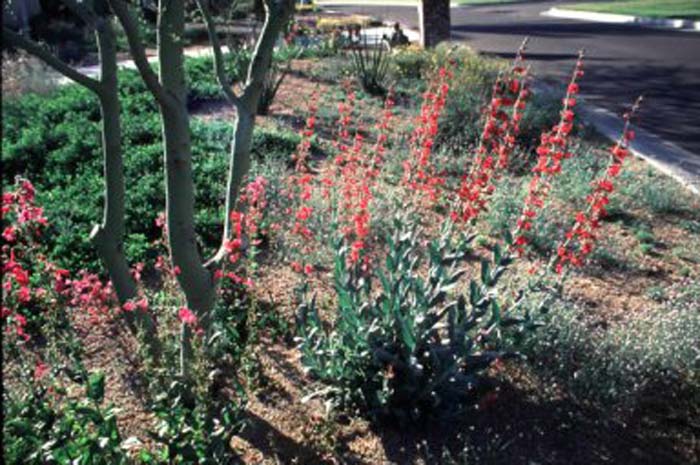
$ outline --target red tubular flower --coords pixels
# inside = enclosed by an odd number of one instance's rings
[[[313,233],[308,225],[313,218],[314,209],[311,203],[316,187],[316,179],[309,166],[309,161],[311,142],[315,132],[319,95],[316,90],[310,98],[308,107],[309,115],[306,119],[305,125],[300,134],[301,140],[292,159],[295,163],[295,173],[289,177],[288,192],[289,198],[296,205],[289,211],[294,219],[292,226],[291,233],[294,238],[292,247],[298,250],[300,255],[308,255],[308,249]],[[339,138],[345,139],[347,132],[347,128],[351,120],[353,94],[348,101],[339,103],[338,108],[340,114],[339,121]],[[300,274],[303,270],[303,265],[293,261],[292,270]]]
[[[560,121],[548,132],[544,132],[540,138],[540,144],[536,150],[538,158],[533,170],[533,177],[528,186],[528,192],[525,198],[523,209],[520,218],[517,222],[513,235],[516,239],[515,247],[517,252],[522,255],[525,251],[525,247],[529,242],[524,232],[531,229],[532,221],[544,206],[551,190],[551,179],[560,173],[562,160],[571,156],[567,151],[568,137],[571,131],[574,117],[573,107],[576,101],[571,97],[580,91],[577,80],[582,74],[583,58],[582,50],[570,78],[566,96],[563,100],[564,106],[560,114]]]
[[[346,96],[344,104],[339,105],[338,131],[336,140],[333,144],[338,151],[334,160],[335,175],[339,196],[337,205],[340,228],[347,242],[356,244],[348,259],[351,264],[357,262],[361,257],[365,246],[358,248],[357,244],[365,244],[370,232],[370,210],[373,197],[373,186],[381,171],[384,162],[385,144],[388,139],[393,117],[393,93],[391,89],[385,101],[381,115],[375,125],[377,136],[374,146],[368,149],[362,128],[358,128],[352,137],[349,130],[355,99],[354,92],[346,85]],[[320,180],[323,187],[323,197],[328,198],[334,183],[329,177],[324,177]],[[304,266],[305,271],[310,268]]]
[[[43,379],[50,370],[49,366],[40,360],[37,360],[34,370],[33,378],[35,382]]]
[[[294,272],[301,273],[303,269],[303,267],[299,262],[293,261],[290,265]]]
[[[432,202],[439,197],[439,191],[436,187],[444,184],[444,180],[434,172],[434,168],[431,161],[434,139],[438,132],[439,126],[439,120],[445,107],[453,72],[443,66],[438,72],[436,80],[432,82],[428,91],[423,94],[423,102],[419,116],[416,121],[416,127],[413,132],[410,141],[412,157],[404,165],[404,172],[403,183],[411,189],[421,192]]]
[[[520,122],[530,96],[528,80],[529,70],[524,64],[524,53],[527,42],[524,40],[510,69],[505,75],[499,75],[492,89],[492,96],[489,107],[485,110],[485,122],[474,161],[468,174],[463,177],[457,192],[456,207],[451,216],[459,221],[467,222],[473,220],[486,208],[490,194],[495,190],[494,181],[500,177],[500,171],[507,168],[511,154],[515,148],[516,138],[520,129]]]
[[[626,155],[629,142],[634,138],[634,134],[629,128],[632,116],[637,112],[642,100],[640,96],[633,106],[630,112],[624,115],[624,125],[622,133],[616,144],[610,151],[610,163],[602,176],[591,183],[593,188],[592,192],[586,198],[587,207],[585,211],[577,213],[573,226],[565,233],[563,242],[557,246],[557,255],[551,260],[556,273],[562,273],[568,263],[573,266],[581,266],[588,255],[594,250],[597,237],[596,231],[600,226],[600,221],[607,213],[606,207],[609,202],[608,194],[614,191],[614,178],[619,175]]]
[[[185,307],[181,307],[178,312],[178,316],[181,322],[185,324],[193,327],[197,325],[197,318],[193,312],[189,309]]]
[[[225,242],[224,248],[227,254],[227,259],[224,263],[222,269],[215,272],[214,278],[222,281],[222,285],[218,292],[226,292],[226,284],[243,285],[252,285],[251,279],[245,276],[245,269],[240,262],[245,255],[254,256],[255,247],[261,242],[260,236],[266,232],[264,221],[268,202],[267,197],[267,188],[268,182],[263,176],[259,176],[245,185],[238,200],[238,206],[240,210],[235,210],[230,213],[230,218],[232,225],[232,236]],[[234,272],[226,269],[233,265],[238,266]]]
[[[11,243],[16,241],[16,228],[11,225],[7,227],[3,230],[2,236],[3,238],[6,242]]]

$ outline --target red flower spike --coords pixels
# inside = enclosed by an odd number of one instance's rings
[[[600,227],[600,219],[607,214],[606,206],[609,202],[608,194],[614,191],[615,187],[613,181],[621,172],[622,163],[627,154],[627,145],[630,141],[629,128],[631,118],[637,111],[642,100],[640,96],[633,106],[631,111],[624,116],[624,127],[621,135],[616,145],[610,150],[610,162],[602,177],[592,182],[593,191],[586,199],[587,207],[585,211],[577,213],[574,224],[564,235],[565,239],[557,248],[557,255],[552,262],[557,273],[561,273],[568,262],[573,266],[581,266],[587,256],[591,254],[594,249],[598,236],[593,232]]]

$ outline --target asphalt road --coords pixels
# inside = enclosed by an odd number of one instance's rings
[[[594,23],[541,16],[541,12],[553,6],[564,7],[566,2],[545,1],[524,3],[452,8],[452,38],[466,43],[481,53],[511,58],[525,35],[530,37],[527,56],[536,74],[545,81],[563,86],[574,64],[577,51],[583,47],[586,52],[585,76],[581,83],[582,94],[589,103],[620,113],[642,93],[645,98],[643,110],[640,114],[639,125],[662,138],[675,143],[700,157],[700,33],[666,30],[630,25]],[[411,28],[418,28],[417,7],[373,6],[333,6],[328,9],[380,16],[386,20],[396,20]]]

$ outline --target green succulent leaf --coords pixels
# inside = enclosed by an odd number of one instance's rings
[[[101,403],[104,397],[105,379],[105,374],[101,372],[96,372],[91,374],[88,378],[87,385],[87,390],[86,395],[92,400],[97,403]]]

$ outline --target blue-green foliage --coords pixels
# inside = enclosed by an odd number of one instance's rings
[[[492,259],[482,261],[480,277],[471,280],[466,294],[458,289],[466,270],[459,265],[469,256],[471,238],[462,236],[455,242],[448,228],[426,248],[421,243],[414,224],[397,219],[387,243],[388,250],[384,263],[375,263],[367,274],[347,266],[347,247],[338,242],[334,272],[337,313],[329,330],[323,323],[314,300],[305,300],[299,308],[298,325],[302,362],[312,375],[328,386],[323,392],[342,408],[357,407],[373,416],[390,417],[403,421],[454,409],[471,398],[482,381],[480,373],[495,360],[515,355],[499,350],[496,335],[504,327],[530,328],[534,322],[527,311],[521,319],[502,316],[503,310],[495,292],[496,286],[513,258],[496,247]],[[427,257],[427,273],[422,272],[422,263]]]

